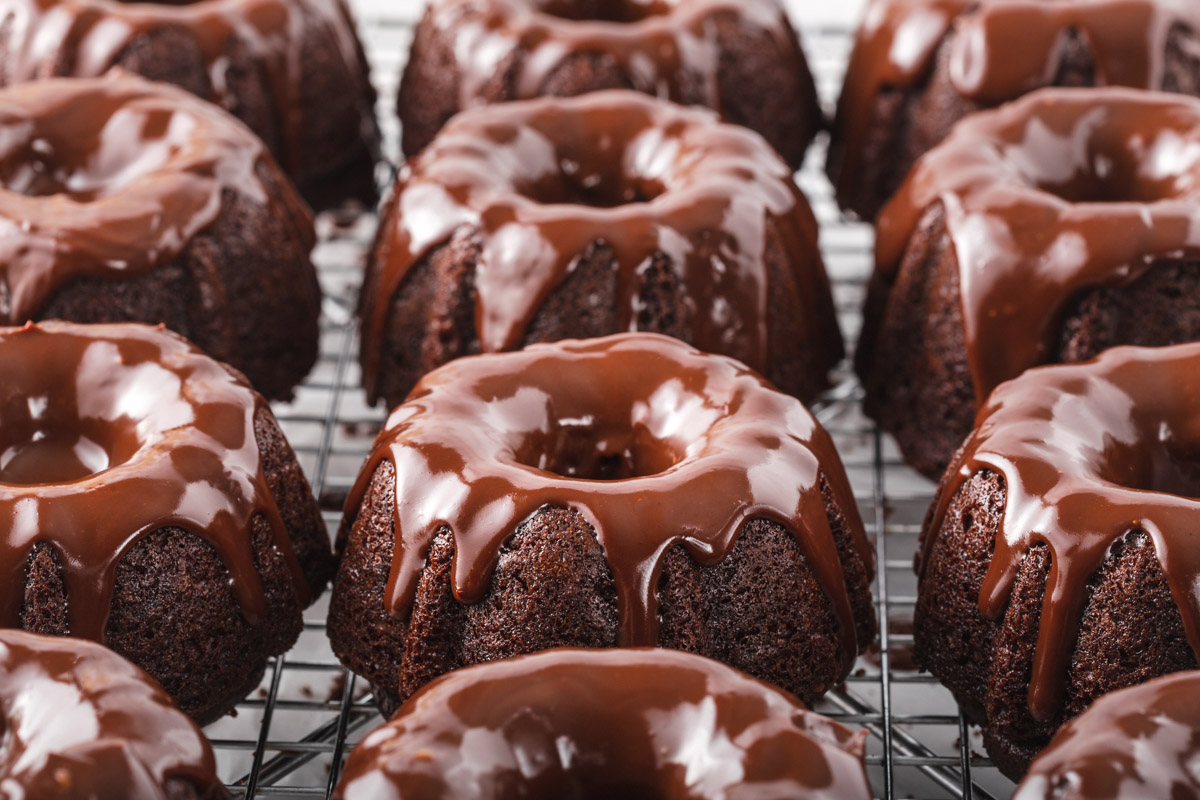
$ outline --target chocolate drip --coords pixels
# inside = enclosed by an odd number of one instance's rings
[[[176,780],[190,785],[200,798],[226,797],[217,776],[212,748],[201,732],[145,673],[112,652],[92,643],[6,630],[0,632],[0,729],[4,734],[4,747],[0,749],[0,784],[6,797],[106,800],[159,800],[170,795],[165,785]]]
[[[181,90],[124,75],[90,80],[46,80],[0,90],[0,302],[0,324],[14,325],[35,319],[60,288],[79,276],[116,279],[141,275],[177,257],[195,235],[218,217],[224,191],[235,191],[265,204],[287,202],[287,219],[308,220],[310,215],[292,191],[267,191],[256,173],[264,146],[234,120],[215,115],[212,107]]]
[[[698,102],[721,113],[722,101],[718,83],[719,51],[711,32],[714,18],[724,14],[735,15],[761,30],[783,35],[792,30],[779,0],[597,0],[448,0],[431,5],[432,22],[437,29],[454,31],[456,55],[460,53],[459,108],[472,108],[485,99],[487,85],[515,51],[523,53],[514,81],[515,99],[530,99],[540,95],[549,77],[569,58],[582,54],[602,53],[615,60],[635,91],[679,102]]]
[[[664,650],[556,650],[461,670],[434,682],[404,705],[391,722],[369,735],[350,757],[335,797],[344,800],[384,797],[472,797],[481,800],[524,797],[671,797],[692,800],[747,795],[758,789],[775,798],[858,800],[872,796],[862,764],[866,737],[805,709],[790,695],[718,663],[692,655]]]
[[[1050,560],[1029,689],[1029,709],[1037,720],[1049,720],[1058,712],[1091,581],[1108,558],[1111,547],[1128,534],[1142,530],[1152,541],[1193,650],[1200,658],[1200,554],[1193,537],[1200,518],[1200,500],[1192,499],[1200,489],[1200,432],[1195,411],[1200,405],[1200,343],[1161,348],[1114,348],[1088,364],[1039,368],[997,388],[977,419],[977,428],[947,473],[924,534],[923,550],[928,553],[929,537],[942,528],[951,500],[971,476],[985,469],[1003,476],[1006,494],[1002,523],[979,599],[979,610],[990,619],[1002,618],[1023,560],[1032,546],[1047,546]]]
[[[397,188],[395,226],[382,232],[376,291],[365,309],[364,372],[369,397],[376,399],[382,348],[393,300],[408,273],[463,225],[477,231],[483,242],[475,272],[476,330],[483,353],[519,348],[534,314],[593,241],[611,247],[617,260],[619,331],[637,328],[643,270],[658,251],[668,255],[694,307],[689,342],[704,350],[730,355],[763,372],[767,367],[768,291],[765,251],[769,229],[776,231],[796,273],[819,266],[816,223],[788,168],[761,138],[738,127],[720,124],[709,111],[679,108],[630,92],[597,92],[577,99],[502,104],[464,113],[451,121],[427,150],[404,170]],[[719,237],[719,264],[699,256],[693,243],[701,236]],[[808,307],[796,309],[796,316],[817,328],[819,298],[806,293]]]
[[[702,565],[716,565],[729,554],[744,523],[755,518],[771,519],[791,531],[836,615],[843,668],[851,665],[859,650],[847,588],[820,485],[824,474],[864,564],[872,559],[848,484],[835,468],[840,463],[830,438],[798,401],[770,388],[762,379],[731,359],[704,355],[671,338],[646,334],[625,334],[596,340],[533,346],[520,353],[461,359],[428,375],[389,419],[348,499],[345,526],[351,525],[373,476],[385,459],[395,467],[395,550],[385,600],[387,611],[400,620],[408,614],[432,539],[444,525],[453,534],[455,549],[452,589],[461,603],[476,603],[486,595],[501,548],[522,522],[547,505],[576,510],[592,525],[610,566],[617,590],[621,646],[654,646],[659,640],[657,589],[665,555],[680,544]]]
[[[1064,726],[1046,750],[1036,759],[1014,795],[1014,800],[1143,800],[1147,798],[1182,798],[1200,795],[1200,778],[1193,767],[1200,756],[1200,672],[1183,672],[1102,696],[1080,717]]]
[[[270,525],[275,546],[287,559],[303,602],[307,587],[263,471],[253,419],[266,402],[240,378],[175,335],[139,324],[82,326],[53,322],[0,332],[0,473],[0,626],[20,627],[28,560],[37,543],[49,544],[59,559],[67,597],[70,634],[103,642],[119,563],[126,552],[147,533],[176,526],[204,539],[219,553],[229,571],[232,587],[248,620],[257,621],[265,612],[265,600],[251,545],[251,521],[260,514]]]
[[[878,221],[877,269],[885,280],[893,279],[922,217],[933,204],[941,204],[958,266],[966,350],[977,401],[980,406],[994,387],[1049,358],[1058,334],[1058,321],[1071,298],[1086,288],[1127,286],[1157,262],[1200,257],[1200,229],[1195,224],[1200,192],[1200,102],[1179,96],[1120,89],[1078,90],[1044,89],[1004,108],[963,121],[946,141],[923,158]]]
[[[935,53],[950,33],[949,76],[952,87],[963,97],[983,107],[998,105],[1039,87],[1051,85],[1058,70],[1059,41],[1074,31],[1088,44],[1095,58],[1097,84],[1148,89],[1162,89],[1168,33],[1177,25],[1200,33],[1200,5],[1190,0],[880,0],[873,0],[864,16],[849,63],[835,129],[845,145],[845,156],[837,180],[839,197],[847,197],[860,180],[867,137],[872,126],[875,103],[885,90],[910,90],[918,87],[931,73]]]
[[[361,74],[359,51],[348,9],[342,0],[185,0],[177,4],[123,0],[4,0],[10,25],[7,40],[22,46],[6,50],[6,81],[13,83],[45,78],[49,74],[67,77],[96,77],[108,71],[138,38],[156,29],[175,28],[187,31],[197,44],[208,69],[211,95],[205,99],[235,113],[240,100],[228,90],[237,77],[230,74],[232,45],[246,46],[262,70],[269,90],[264,99],[274,104],[270,115],[277,121],[283,151],[275,154],[289,175],[298,176],[311,159],[304,153],[302,132],[311,124],[310,116],[321,111],[305,107],[301,71],[305,28],[316,25],[330,32],[350,75]]]

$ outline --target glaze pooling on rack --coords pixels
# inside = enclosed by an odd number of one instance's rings
[[[391,797],[606,797],[629,794],[702,800],[759,791],[796,800],[863,800],[872,796],[862,765],[866,736],[804,709],[792,696],[714,661],[674,650],[555,650],[459,670],[431,684],[408,701],[388,724],[371,733],[351,755],[335,799],[346,800]],[[522,763],[540,765],[537,770],[520,770]]]
[[[1200,793],[1200,778],[1192,766],[1200,755],[1196,734],[1200,727],[1200,672],[1182,672],[1107,694],[1096,701],[1079,717],[1066,724],[1034,762],[1012,800],[1143,800],[1149,798],[1184,797]]]
[[[1176,27],[1200,32],[1200,5],[1190,0],[948,0],[870,0],[850,58],[836,124],[837,136],[845,142],[845,156],[837,178],[839,197],[847,197],[859,181],[875,102],[887,90],[905,91],[918,87],[934,69],[933,58],[948,35],[953,35],[948,60],[950,85],[963,97],[981,106],[994,106],[1051,83],[1058,69],[1059,41],[1069,33],[1076,33],[1088,44],[1095,58],[1097,84],[1162,90],[1168,36]]]
[[[141,325],[76,325],[54,322],[0,331],[0,446],[0,626],[20,627],[26,588],[25,572],[33,548],[40,542],[52,547],[61,566],[70,634],[103,642],[120,560],[139,539],[162,528],[177,527],[203,539],[217,551],[230,575],[231,586],[248,621],[255,622],[267,611],[251,543],[251,521],[260,514],[270,525],[274,546],[285,557],[303,604],[308,588],[264,473],[253,421],[266,402],[234,373],[170,332]]]
[[[619,330],[636,330],[644,272],[657,252],[667,253],[694,308],[688,339],[700,349],[730,355],[763,372],[768,367],[768,267],[765,254],[770,231],[777,235],[802,288],[814,282],[800,272],[821,270],[816,220],[786,166],[763,139],[739,127],[719,123],[710,111],[676,107],[632,92],[597,92],[574,100],[541,100],[492,106],[459,115],[444,128],[436,141],[404,169],[367,280],[377,286],[362,314],[364,319],[363,366],[368,397],[376,398],[383,347],[394,299],[409,273],[464,225],[479,234],[482,246],[475,269],[476,325],[480,349],[486,353],[520,348],[533,317],[592,242],[611,246],[617,261]],[[814,340],[820,337],[819,292],[800,292],[805,305],[795,315],[813,328]],[[719,259],[702,258],[693,244],[702,235],[720,237]],[[700,308],[702,297],[715,300]]]
[[[546,506],[575,509],[594,527],[617,588],[621,646],[655,646],[660,638],[657,596],[663,558],[679,544],[701,565],[719,564],[730,552],[744,523],[757,517],[777,522],[792,534],[838,619],[842,667],[848,670],[859,650],[849,596],[821,490],[823,476],[848,523],[853,546],[868,566],[873,559],[845,476],[821,467],[840,463],[831,439],[797,400],[771,389],[762,379],[731,359],[704,355],[676,340],[650,334],[628,334],[600,339],[530,347],[519,353],[460,359],[428,375],[390,418],[347,501],[344,529],[349,527],[380,464],[389,460],[395,471],[395,548],[385,598],[387,612],[401,620],[409,613],[432,540],[444,525],[453,534],[455,553],[451,587],[460,603],[476,603],[485,596],[503,544],[524,521]]]
[[[236,192],[266,205],[284,204],[279,218],[307,221],[297,227],[298,235],[312,237],[309,211],[289,187],[267,188],[258,176],[258,163],[265,155],[261,141],[234,120],[216,115],[209,105],[182,90],[121,74],[97,79],[77,80],[48,79],[0,90],[0,244],[0,324],[16,325],[37,318],[58,291],[77,277],[114,279],[142,275],[176,258],[196,234],[212,223],[221,211],[224,192]]]
[[[1074,296],[1083,289],[1128,285],[1156,264],[1200,257],[1200,228],[1194,224],[1200,203],[1200,101],[1176,95],[1113,89],[1043,89],[999,110],[981,113],[961,123],[948,139],[924,157],[878,220],[876,251],[878,278],[890,282],[898,272],[923,216],[937,203],[945,210],[945,225],[957,263],[967,360],[979,406],[996,386],[1047,360],[1055,348],[1060,315]]]
[[[1200,656],[1200,555],[1193,538],[1200,516],[1200,500],[1193,499],[1200,477],[1193,458],[1200,449],[1200,428],[1194,410],[1200,406],[1200,343],[1161,348],[1116,347],[1089,363],[1035,369],[996,390],[978,417],[977,429],[951,465],[925,529],[922,550],[928,553],[934,532],[941,530],[953,498],[973,476],[986,469],[1002,476],[1006,491],[1002,521],[979,597],[979,611],[991,620],[1003,617],[1023,560],[1033,546],[1047,546],[1050,566],[1041,609],[1027,706],[1037,720],[1050,720],[1058,712],[1091,581],[1108,559],[1113,545],[1133,531],[1144,531],[1151,540],[1194,653]]]
[[[89,642],[5,630],[0,632],[0,728],[4,733],[4,746],[0,751],[0,772],[4,797],[85,797],[94,800],[159,800],[174,782],[187,785],[200,797],[216,799],[227,796],[216,777],[215,757],[207,739],[149,676],[115,653]]]

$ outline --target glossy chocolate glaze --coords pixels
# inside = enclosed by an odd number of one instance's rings
[[[866,737],[805,709],[792,696],[719,663],[693,655],[667,650],[555,650],[461,670],[439,679],[411,698],[388,724],[370,734],[351,755],[335,798],[346,800],[455,797],[472,799],[594,797],[674,798],[785,797],[800,800],[863,800],[872,796],[863,767]]]
[[[1200,5],[1191,0],[919,0],[872,0],[866,11],[850,58],[834,133],[845,143],[845,159],[837,176],[838,196],[846,196],[861,178],[862,160],[877,100],[885,89],[904,91],[916,88],[930,76],[934,57],[946,37],[953,32],[948,61],[951,85],[961,96],[983,107],[999,105],[1052,82],[1057,71],[1058,43],[1071,31],[1085,39],[1095,58],[1097,84],[1162,90],[1168,34],[1177,25],[1200,33]]]
[[[369,292],[364,292],[364,375],[369,397],[376,398],[382,346],[394,298],[408,273],[463,225],[477,231],[483,244],[475,270],[476,328],[483,353],[519,348],[535,314],[591,243],[601,241],[612,248],[617,262],[620,330],[636,329],[643,269],[656,252],[668,254],[694,310],[690,342],[703,350],[730,355],[763,372],[767,367],[768,289],[765,255],[769,230],[775,230],[795,270],[824,270],[817,247],[817,224],[789,169],[762,138],[740,127],[718,123],[710,111],[676,107],[630,91],[609,91],[568,100],[553,99],[495,105],[463,113],[449,122],[432,145],[405,168],[398,185],[393,227],[382,232]],[[698,257],[693,242],[702,235],[723,241],[721,263]],[[811,307],[794,309],[797,317],[817,327],[816,296],[804,296]]]
[[[1200,430],[1200,343],[1160,348],[1117,347],[1084,364],[1037,368],[998,388],[978,416],[976,429],[947,472],[925,530],[924,552],[943,524],[952,499],[972,476],[985,469],[1003,476],[1006,496],[1002,522],[979,598],[979,610],[990,619],[1004,615],[1021,563],[1032,546],[1047,546],[1050,565],[1042,606],[1028,699],[1031,713],[1039,720],[1051,720],[1059,709],[1091,582],[1108,558],[1112,545],[1138,529],[1151,538],[1193,651],[1200,657],[1200,552],[1193,541],[1200,514]]]
[[[61,800],[164,800],[172,796],[164,786],[173,780],[190,784],[201,798],[223,798],[227,796],[216,775],[215,759],[209,742],[149,676],[111,651],[89,642],[0,630],[0,732],[4,733],[0,756],[0,795],[10,799],[57,798]]]
[[[977,401],[981,405],[993,387],[1050,358],[1057,338],[1060,317],[1071,298],[1086,288],[1127,286],[1157,262],[1200,258],[1200,228],[1194,224],[1200,208],[1200,102],[1177,95],[1110,89],[1043,89],[996,111],[982,113],[961,123],[946,141],[919,161],[903,188],[881,214],[877,227],[876,268],[887,282],[896,274],[921,220],[930,207],[940,203],[958,267],[965,346]]]
[[[485,597],[502,546],[524,521],[546,505],[576,510],[593,526],[611,569],[618,594],[621,646],[653,646],[660,639],[657,592],[664,556],[680,543],[700,565],[716,565],[729,554],[744,523],[755,518],[771,519],[791,531],[837,617],[842,665],[847,670],[859,651],[850,602],[820,483],[823,474],[865,565],[874,561],[832,441],[800,402],[769,387],[761,378],[731,359],[703,354],[676,340],[652,334],[624,334],[599,339],[532,346],[522,352],[460,359],[428,375],[389,419],[348,499],[344,528],[349,528],[378,467],[389,460],[395,469],[395,550],[384,603],[398,620],[407,617],[432,540],[444,525],[452,533],[455,549],[452,589],[458,601],[471,604]]]
[[[297,175],[307,164],[301,132],[311,124],[310,116],[322,110],[305,107],[300,64],[304,45],[303,32],[309,25],[325,28],[334,38],[351,76],[361,73],[359,51],[350,14],[343,0],[185,0],[161,3],[132,0],[4,0],[0,7],[12,26],[8,41],[21,44],[6,51],[5,82],[15,83],[55,76],[92,78],[107,72],[140,36],[160,28],[185,29],[197,42],[208,70],[212,94],[205,99],[235,113],[238,101],[227,88],[238,76],[230,76],[230,51],[235,42],[247,46],[263,70],[270,93],[266,95],[282,138],[283,152],[275,154],[287,173]],[[346,87],[347,91],[358,92],[360,87]]]
[[[633,83],[630,89],[680,103],[700,93],[704,105],[721,113],[722,103],[718,82],[721,55],[712,33],[712,21],[723,14],[735,15],[749,24],[780,36],[792,36],[790,23],[779,0],[442,0],[430,6],[431,21],[437,30],[454,31],[456,60],[461,72],[458,83],[459,107],[466,110],[483,102],[487,85],[515,52],[526,53],[519,63],[514,86],[516,99],[537,98],[550,75],[565,61],[576,55],[601,53],[613,59]],[[798,62],[793,69],[799,73],[806,68]]]
[[[67,597],[70,634],[103,642],[119,561],[141,537],[167,527],[183,528],[212,545],[229,571],[231,585],[246,617],[254,622],[266,612],[263,590],[254,562],[250,531],[253,517],[261,514],[271,526],[275,546],[290,563],[298,593],[308,590],[263,471],[254,429],[255,415],[266,403],[241,377],[166,330],[139,325],[77,325],[53,322],[0,330],[0,485],[0,626],[20,628],[28,559],[36,543],[47,543],[58,556]]]
[[[288,203],[287,218],[307,221],[309,213],[292,191],[269,191],[258,178],[257,165],[264,156],[263,145],[244,127],[182,90],[121,74],[98,79],[80,80],[51,79],[0,90],[0,324],[17,325],[36,318],[59,290],[73,279],[83,277],[118,279],[141,275],[178,257],[194,236],[217,218],[225,191],[237,192],[265,204]]]
[[[1145,800],[1149,798],[1188,798],[1200,796],[1200,775],[1196,767],[1200,754],[1200,672],[1182,672],[1100,697],[1083,715],[1065,725],[1035,761],[1014,795],[1012,800]]]

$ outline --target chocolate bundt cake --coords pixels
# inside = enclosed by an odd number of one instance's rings
[[[875,623],[869,585],[875,567],[849,485],[831,440],[804,407],[732,359],[702,354],[676,339],[650,334],[624,334],[600,339],[533,346],[522,352],[460,359],[427,376],[388,420],[346,504],[328,628],[334,651],[344,664],[373,684],[376,701],[386,714],[433,677],[464,666],[556,647],[664,646],[710,656],[811,700],[845,677],[857,656],[874,639]]]
[[[405,168],[383,219],[361,297],[363,375],[371,402],[383,397],[391,408],[401,402],[424,373],[459,356],[520,348],[523,344],[642,330],[673,335],[708,351],[736,357],[764,374],[781,389],[807,400],[828,385],[827,374],[843,353],[828,281],[818,248],[816,222],[789,169],[759,136],[742,128],[719,123],[708,110],[682,108],[629,91],[492,106],[459,114],[424,153]]]
[[[1081,713],[1101,694],[1172,672],[1196,668],[1200,636],[1200,553],[1194,541],[1200,518],[1197,411],[1200,407],[1200,343],[1161,348],[1115,347],[1088,363],[1037,368],[998,388],[981,412],[977,428],[948,469],[923,530],[914,636],[916,661],[950,688],[971,718],[982,726],[987,750],[1005,773],[1017,778],[1063,722]]]
[[[1029,773],[1013,795],[1013,800],[1145,800],[1149,798],[1178,799],[1200,796],[1200,777],[1195,766],[1200,758],[1200,673],[1192,671],[1164,677],[1100,697],[1084,714],[1063,726],[1049,746],[1031,765]]]
[[[917,159],[944,139],[958,120],[1047,86],[1122,86],[1200,96],[1200,4],[1187,0],[1082,0],[870,0],[850,59],[834,125],[827,168],[841,206],[871,221],[900,186]]]
[[[1200,340],[1200,241],[1193,221],[1200,215],[1200,101],[1172,95],[1120,89],[1050,89],[965,121],[920,163],[878,220],[877,269],[869,287],[857,366],[866,391],[865,408],[897,440],[908,462],[927,475],[938,476],[972,427],[975,413],[993,388],[1036,364],[1082,361],[1115,344],[1154,346]]]
[[[379,138],[367,65],[345,0],[165,0],[158,2],[99,0],[0,0],[0,87],[50,77],[95,78],[113,67],[179,86],[237,116],[263,140],[308,201],[320,210],[352,197],[372,203],[375,197],[374,166],[378,157]]]
[[[725,121],[746,126],[763,135],[793,168],[798,168],[813,137],[824,125],[813,79],[798,39],[779,0],[432,0],[418,29],[401,83],[398,104],[405,153],[411,157],[427,147],[452,115],[474,106],[549,96],[568,97],[606,89],[630,89],[686,105],[706,106],[718,112]]]
[[[130,77],[113,77],[47,80],[0,89],[0,325],[19,325],[31,320],[164,323],[216,357],[242,370],[268,398],[285,398],[316,362],[321,293],[309,255],[315,238],[309,213],[255,136],[228,115],[180,90]]]
[[[308,485],[266,402],[236,373],[165,330],[130,324],[85,326],[54,322],[0,330],[0,535],[0,626],[101,641],[151,674],[189,715],[206,722],[220,716],[257,685],[269,657],[282,653],[296,641],[302,627],[301,610],[320,593],[334,567],[320,513]]]
[[[95,800],[223,800],[229,797],[216,775],[215,757],[207,739],[148,675],[108,649],[86,641],[0,629],[0,731],[4,732],[0,756],[0,796],[16,799]]]
[[[454,799],[655,797],[694,800],[740,797],[775,797],[796,800],[868,800],[872,796],[863,765],[866,732],[855,732],[803,708],[794,697],[719,663],[693,655],[657,649],[576,650],[566,648],[468,668],[440,678],[411,698],[388,724],[372,733],[350,754],[335,800],[375,800],[380,797]]]

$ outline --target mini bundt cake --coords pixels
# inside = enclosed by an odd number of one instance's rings
[[[225,800],[229,796],[218,779],[212,746],[193,722],[180,712],[157,684],[138,668],[101,645],[74,639],[36,635],[12,630],[0,630],[0,731],[4,732],[0,755],[0,796],[20,800]]]
[[[0,89],[0,325],[19,325],[31,320],[64,319],[79,322],[160,322],[241,371],[269,398],[284,398],[316,361],[321,293],[309,254],[315,239],[310,214],[256,137],[224,112],[176,88],[131,77],[111,76],[99,79],[54,79]]]
[[[863,765],[866,736],[805,709],[794,697],[719,663],[690,654],[656,649],[577,650],[561,649],[473,667],[441,677],[408,700],[391,722],[370,734],[351,754],[334,800],[377,800],[382,797],[471,800],[649,797],[682,800],[713,800],[741,797],[773,797],[794,800],[869,800],[872,796]]]
[[[878,220],[876,272],[869,286],[857,363],[866,392],[865,411],[896,438],[908,462],[930,477],[939,475],[971,429],[975,413],[994,387],[1041,363],[1084,361],[1112,345],[1158,346],[1200,339],[1200,242],[1193,222],[1200,213],[1200,100],[1124,89],[1049,89],[964,121],[944,143],[925,157]]]
[[[1039,88],[1051,86],[1117,86],[1200,95],[1200,4],[1186,0],[1057,0],[1050,2],[999,0],[870,0],[849,63],[834,125],[827,167],[841,206],[871,221],[903,182],[917,159],[944,139],[958,120],[982,109],[992,108]]]
[[[1003,772],[1017,778],[1063,722],[1077,715],[1101,694],[1168,673],[1196,667],[1200,635],[1200,553],[1194,541],[1200,522],[1200,430],[1200,343],[1160,348],[1115,347],[1088,363],[1037,368],[998,388],[980,414],[978,426],[947,471],[923,530],[914,636],[916,661],[950,688],[972,720],[982,725],[987,749]]]
[[[427,681],[458,667],[556,647],[664,646],[715,658],[811,700],[845,677],[859,652],[872,643],[876,627],[869,585],[875,566],[848,482],[830,438],[803,406],[732,359],[702,354],[676,339],[652,334],[623,334],[600,339],[533,346],[519,353],[478,356],[454,362],[427,376],[391,416],[348,499],[339,542],[340,565],[332,596],[328,630],[336,655],[375,687],[375,700],[387,713]]]
[[[0,330],[0,544],[0,625],[39,633],[74,636],[102,642],[150,673],[189,715],[204,722],[217,718],[257,685],[268,658],[284,652],[300,635],[302,608],[320,594],[333,568],[327,535],[314,497],[266,402],[236,373],[164,329],[130,324],[85,326],[54,322]]]
[[[429,145],[443,126],[456,113],[475,106],[547,96],[568,97],[606,89],[630,89],[686,105],[706,106],[718,112],[725,121],[746,126],[763,135],[793,168],[798,168],[812,139],[825,124],[814,83],[797,36],[779,0],[432,0],[419,26],[401,84],[398,103],[405,153],[412,157]]]
[[[1063,726],[1045,751],[1035,761],[1014,795],[1012,800],[1181,800],[1200,796],[1200,775],[1195,767],[1200,759],[1200,673],[1191,671],[1160,678],[1101,697],[1079,717]]]
[[[95,78],[114,67],[179,86],[239,117],[262,139],[311,205],[321,209],[353,197],[371,203],[376,195],[374,168],[379,153],[379,135],[374,114],[375,95],[369,81],[367,65],[345,0],[109,0],[0,0],[0,86],[53,77]]]
[[[807,400],[828,385],[827,374],[844,354],[828,281],[818,247],[816,222],[790,171],[760,136],[742,128],[719,123],[706,109],[687,109],[623,90],[486,107],[458,115],[423,154],[404,169],[382,222],[361,298],[363,377],[372,402],[382,397],[394,408],[423,374],[461,355],[516,349],[525,344],[638,330],[674,335],[702,349],[738,358],[790,393]]]

